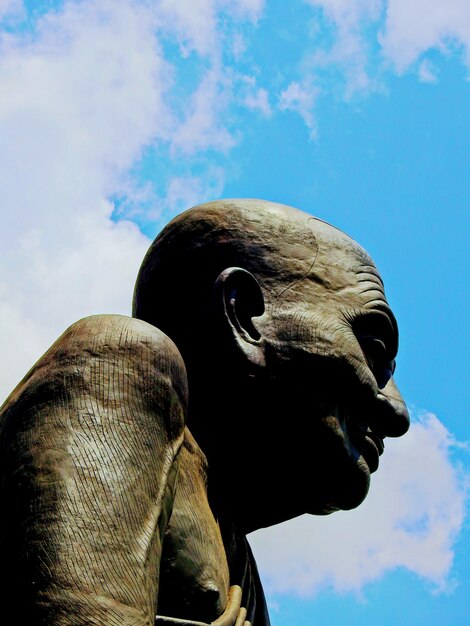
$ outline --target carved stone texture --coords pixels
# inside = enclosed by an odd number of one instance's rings
[[[133,318],[105,314],[79,321],[66,331],[27,375],[0,410],[0,496],[4,512],[0,520],[2,570],[0,588],[2,610],[17,624],[58,626],[86,624],[132,626],[171,625],[268,626],[269,620],[255,562],[245,536],[248,532],[306,513],[325,514],[358,506],[367,495],[371,474],[377,469],[386,437],[403,435],[410,424],[406,407],[392,378],[399,341],[396,321],[385,297],[382,279],[368,254],[340,230],[294,208],[259,200],[226,200],[203,204],[176,217],[155,240],[145,258],[135,287]]]

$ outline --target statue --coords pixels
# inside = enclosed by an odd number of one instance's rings
[[[377,469],[385,438],[403,435],[409,427],[408,413],[392,377],[398,345],[397,323],[386,301],[381,277],[367,253],[340,230],[294,208],[257,200],[224,200],[201,205],[175,218],[156,239],[144,259],[135,288],[133,318],[106,314],[80,320],[66,331],[30,371],[2,407],[0,421],[2,610],[11,612],[13,624],[60,626],[68,625],[131,626],[171,625],[268,626],[269,620],[255,563],[245,537],[248,532],[306,513],[322,515],[357,507],[367,494],[371,474]]]

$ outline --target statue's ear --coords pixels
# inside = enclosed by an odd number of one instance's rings
[[[238,353],[240,353],[254,365],[265,366],[264,341],[253,323],[252,318],[260,316],[264,313],[264,299],[262,290],[257,280],[250,272],[238,267],[231,267],[224,270],[217,279],[214,285],[214,304],[219,321],[223,324],[225,331],[229,333],[229,340],[233,345]]]

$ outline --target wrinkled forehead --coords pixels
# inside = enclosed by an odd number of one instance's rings
[[[292,279],[284,294],[288,298],[297,294],[308,298],[308,291],[328,293],[332,303],[336,301],[357,306],[377,308],[387,307],[383,281],[373,261],[366,251],[350,237],[337,228],[319,219],[304,214],[304,217],[297,215],[297,228],[303,239],[302,245],[298,249],[297,257],[284,255],[285,262],[293,268]]]
[[[316,240],[317,250],[317,262],[312,269],[315,270],[315,265],[319,275],[333,291],[355,286],[360,282],[374,282],[383,292],[383,282],[379,272],[369,254],[349,236],[333,226],[316,218],[309,222]]]

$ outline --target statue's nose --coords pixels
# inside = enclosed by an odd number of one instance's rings
[[[399,437],[406,433],[410,425],[410,419],[407,407],[392,377],[385,387],[378,393],[378,401],[382,403],[381,408],[380,422],[385,435],[389,437]]]

